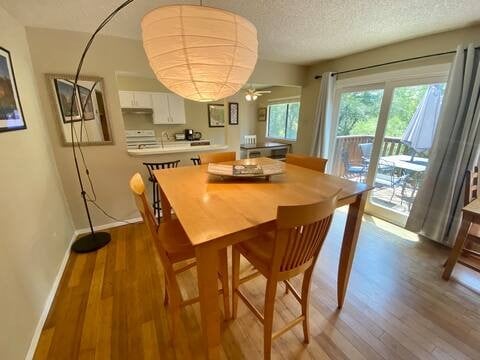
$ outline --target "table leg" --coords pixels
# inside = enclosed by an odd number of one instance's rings
[[[452,249],[446,264],[442,277],[445,280],[449,280],[454,267],[457,262],[459,257],[461,253],[471,225],[471,217],[467,214],[463,214],[462,222],[453,248]]]
[[[367,197],[367,192],[357,196],[356,202],[349,205],[349,209],[343,239],[339,264],[337,286],[337,296],[338,308],[342,308],[344,302],[352,264],[354,256],[365,205]]]
[[[218,301],[217,279],[218,265],[218,251],[214,248],[203,246],[196,246],[196,252],[197,268],[201,318],[202,328],[207,357],[209,359],[218,359],[220,351],[220,313]]]

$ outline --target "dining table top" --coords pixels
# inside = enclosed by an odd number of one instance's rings
[[[339,206],[353,202],[357,195],[372,189],[372,187],[363,183],[359,183],[294,165],[285,163],[285,172],[278,175],[271,176],[269,180],[263,179],[231,179],[208,174],[207,165],[182,167],[158,170],[153,171],[162,193],[168,200],[193,245],[195,246],[257,226],[271,222],[276,219],[277,207],[281,205],[299,205],[317,202],[322,200],[341,189],[339,196]],[[229,163],[254,164],[266,164],[278,161],[267,158],[254,158],[234,161]]]

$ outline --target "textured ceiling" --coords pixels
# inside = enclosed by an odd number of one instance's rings
[[[480,21],[480,0],[241,0],[203,0],[204,5],[222,8],[238,13],[253,22],[257,27],[260,47],[259,54],[262,59],[299,64],[307,64],[322,60],[341,56],[408,39],[467,26]],[[123,0],[0,0],[0,5],[27,26],[91,32],[101,20],[114,8],[120,4]],[[180,3],[199,4],[191,1],[145,0],[136,0],[125,9],[105,29],[103,33],[131,38],[140,38],[139,23],[144,13],[150,9],[167,4]]]

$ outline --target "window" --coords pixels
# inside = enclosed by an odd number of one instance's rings
[[[296,140],[297,136],[300,102],[289,102],[287,103],[276,103],[268,105],[268,110],[267,133],[267,137],[272,138],[290,140]]]

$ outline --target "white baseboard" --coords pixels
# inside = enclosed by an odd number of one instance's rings
[[[52,285],[51,289],[45,302],[44,308],[41,315],[32,338],[31,343],[25,358],[27,360],[32,360],[42,331],[49,312],[65,269],[67,263],[69,258],[71,246],[78,236],[85,233],[87,233],[91,230],[88,228],[75,230],[73,233],[61,263],[57,274]],[[125,222],[113,222],[102,225],[96,226],[95,225],[94,230],[103,230],[115,227],[126,225]],[[125,220],[129,223],[136,223],[142,221],[142,217]]]
[[[103,230],[116,227],[127,225],[127,223],[135,223],[143,221],[142,217],[138,217],[136,218],[128,219],[124,221],[119,221],[108,223],[102,225],[94,226],[94,230],[97,231]],[[90,232],[90,228],[86,228],[78,229],[74,232],[77,236],[83,234],[88,233]]]

